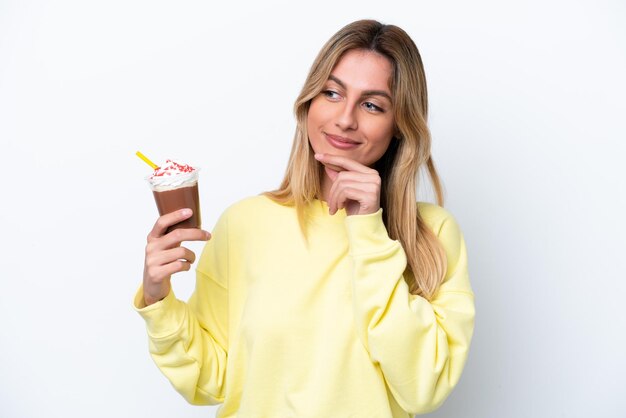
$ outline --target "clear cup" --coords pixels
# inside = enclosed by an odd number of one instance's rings
[[[154,196],[158,211],[160,216],[185,208],[190,208],[194,211],[191,217],[171,226],[167,229],[166,233],[179,228],[201,228],[201,223],[200,204],[198,186],[198,173],[199,168],[189,173],[183,173],[159,177],[146,177]]]

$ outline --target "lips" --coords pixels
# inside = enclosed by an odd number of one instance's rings
[[[326,133],[325,132],[325,136],[328,142],[334,147],[340,149],[350,149],[354,148],[360,144],[360,143],[349,138],[333,135]]]

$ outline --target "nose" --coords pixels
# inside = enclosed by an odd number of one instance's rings
[[[348,102],[344,102],[344,106],[339,107],[338,113],[336,117],[336,126],[342,130],[354,130],[358,127],[358,123],[356,113],[355,106]]]

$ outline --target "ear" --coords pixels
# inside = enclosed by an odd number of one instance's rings
[[[395,130],[394,128],[393,138],[399,140],[403,139],[402,138],[402,136],[401,132],[397,126],[396,126]]]

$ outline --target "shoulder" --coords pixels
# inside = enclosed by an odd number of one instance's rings
[[[245,213],[256,210],[266,205],[268,199],[261,195],[257,196],[252,196],[246,197],[238,201],[231,204],[225,211],[226,214],[231,215],[235,215],[241,213]]]
[[[443,231],[452,227],[459,228],[455,218],[449,211],[438,205],[426,202],[417,202],[417,209],[422,219],[430,228],[434,232],[436,236],[440,237]]]
[[[454,271],[457,264],[465,264],[466,253],[465,242],[463,234],[455,217],[447,210],[442,207],[432,203],[418,202],[418,211],[423,220],[430,228],[440,242],[447,256],[448,262],[448,271]]]
[[[281,205],[262,194],[260,195],[252,196],[244,198],[230,205],[223,213],[230,218],[237,218],[246,217],[253,215],[258,218],[259,215],[285,211],[291,208]]]
[[[278,203],[263,195],[257,195],[244,198],[232,204],[225,209],[218,222],[227,223],[229,231],[248,234],[253,233],[265,233],[279,225],[292,217],[295,217],[295,212],[293,207],[285,206]]]

